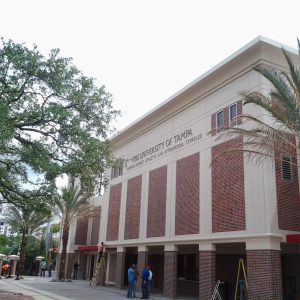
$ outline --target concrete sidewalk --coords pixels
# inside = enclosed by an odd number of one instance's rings
[[[70,282],[51,282],[51,278],[47,277],[41,277],[27,276],[23,279],[18,281],[13,278],[9,279],[0,279],[0,300],[28,300],[32,299],[39,300],[97,300],[101,299],[106,300],[113,300],[126,299],[126,290],[120,290],[113,287],[89,287],[89,281],[85,280],[74,280]],[[166,300],[167,298],[157,295],[151,295],[150,299],[157,300]],[[141,293],[137,293],[137,298],[141,297]]]

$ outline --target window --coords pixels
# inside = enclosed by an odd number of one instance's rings
[[[1,220],[0,225],[4,225],[4,222],[2,221]]]
[[[124,161],[125,160],[122,159],[118,160],[112,168],[111,171],[111,179],[115,178],[119,176],[122,176],[123,174],[123,169]]]
[[[216,115],[217,121],[216,119],[217,129],[218,132],[222,130],[224,126],[224,111],[221,111],[217,113]]]
[[[229,109],[229,114],[230,126],[236,126],[237,124],[237,119],[236,121],[237,113],[237,106],[238,105],[234,104],[230,106]]]
[[[119,176],[121,176],[123,175],[123,161],[121,161],[119,165],[119,172],[118,170]]]
[[[284,181],[292,181],[292,170],[291,157],[288,155],[282,155],[281,160],[282,177]]]

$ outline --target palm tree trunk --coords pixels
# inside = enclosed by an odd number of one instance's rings
[[[24,275],[25,271],[25,262],[26,252],[27,238],[25,234],[25,230],[23,230],[22,237],[21,247],[20,260],[20,275]]]
[[[67,246],[69,234],[69,228],[68,226],[64,227],[66,226],[63,227],[62,240],[62,250],[60,258],[59,267],[59,280],[63,280],[65,279],[66,271],[66,258]]]

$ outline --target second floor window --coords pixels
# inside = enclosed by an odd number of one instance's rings
[[[237,118],[236,120],[237,114],[237,106],[238,105],[234,104],[230,106],[229,109],[229,114],[230,126],[236,126],[237,124]]]
[[[115,178],[119,176],[122,176],[123,174],[123,170],[124,160],[120,159],[120,160],[116,162],[114,166],[112,167],[111,172],[111,179]]]
[[[224,126],[224,111],[219,111],[216,115],[216,122],[217,130],[218,132],[222,130]]]

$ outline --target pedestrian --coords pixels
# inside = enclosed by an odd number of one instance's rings
[[[134,294],[135,284],[136,276],[135,269],[135,265],[133,264],[129,267],[128,272],[128,283],[127,298],[133,298]]]
[[[134,271],[135,269],[135,282],[133,292],[133,298],[136,298],[136,290],[137,282],[139,277],[139,273],[136,266],[135,265]]]
[[[79,265],[78,262],[74,262],[76,263],[73,265],[73,279],[77,279],[78,269]]]
[[[52,277],[52,268],[53,266],[51,261],[50,260],[48,267],[48,277]]]
[[[97,263],[100,263],[101,258],[102,258],[105,246],[104,242],[101,242],[101,244],[96,246],[98,246],[98,258]]]
[[[150,273],[148,267],[149,266],[145,266],[145,267],[142,272],[142,295],[141,299],[148,299],[149,297],[149,279]]]
[[[9,273],[10,266],[7,261],[2,267],[2,275],[5,277],[7,277]]]
[[[41,273],[40,271],[40,276],[46,277],[45,276],[46,266],[46,264],[47,266],[46,261],[42,260],[40,265]]]
[[[149,296],[150,292],[152,284],[153,273],[150,268],[150,266],[147,266],[147,267],[149,271],[149,275],[150,273],[148,280],[148,294]]]

